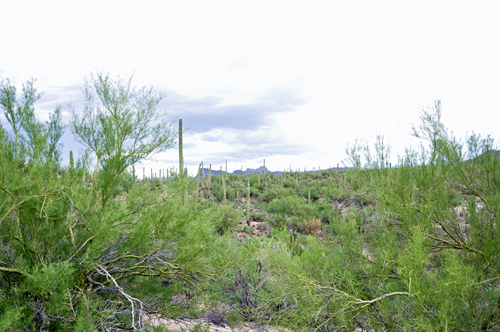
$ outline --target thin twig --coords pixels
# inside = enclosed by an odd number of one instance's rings
[[[99,265],[98,266],[98,267],[102,272],[99,271],[99,273],[105,275],[108,281],[112,282],[117,288],[120,293],[131,303],[132,309],[132,327],[134,331],[138,330],[135,325],[135,316],[134,301],[136,301],[140,303],[140,310],[138,316],[138,325],[139,331],[142,331],[142,323],[143,307],[143,302],[125,293],[122,287],[118,285],[116,281],[111,275],[103,266]]]

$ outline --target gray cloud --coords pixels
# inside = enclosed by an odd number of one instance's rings
[[[250,160],[265,158],[269,158],[276,155],[289,155],[291,156],[309,152],[308,148],[304,145],[288,142],[281,133],[272,131],[267,128],[261,128],[256,131],[218,128],[205,133],[200,134],[186,135],[186,139],[189,143],[184,143],[184,162],[188,165],[197,165],[202,159],[206,164],[219,165],[224,163],[226,160],[230,163],[246,163]],[[156,160],[165,164],[175,164],[177,161],[177,152],[159,157]],[[221,147],[227,147],[227,151],[221,150]],[[177,145],[174,150],[178,149]]]
[[[247,104],[233,105],[224,104],[224,98],[216,95],[194,98],[180,94],[172,90],[166,90],[167,97],[163,99],[158,108],[167,111],[167,115],[172,118],[182,117],[185,127],[189,128],[184,145],[186,159],[186,163],[196,164],[201,160],[206,160],[214,164],[221,163],[226,160],[236,162],[280,154],[285,155],[295,155],[306,151],[305,147],[291,144],[286,141],[272,129],[274,122],[273,115],[292,111],[307,102],[294,87],[279,87],[271,89],[266,89],[257,94],[255,102]],[[43,92],[43,96],[35,106],[43,121],[58,105],[62,105],[65,122],[69,124],[69,109],[68,104],[72,104],[77,110],[83,108],[83,83],[68,86],[39,88],[39,92]],[[70,127],[63,136],[63,163],[67,162],[70,148],[75,154],[84,148],[74,140]],[[225,142],[229,147],[230,151],[210,150],[211,142],[215,146]],[[209,143],[208,150],[200,149],[200,144]],[[195,136],[196,140],[188,139]],[[168,158],[178,158],[174,155]]]
[[[173,91],[167,92],[168,97],[164,99],[159,106],[167,111],[170,116],[178,116],[183,118],[183,124],[189,128],[190,132],[197,133],[207,132],[216,128],[228,128],[240,130],[255,130],[263,126],[268,126],[272,124],[272,116],[276,114],[293,111],[296,107],[305,104],[305,99],[301,97],[297,90],[291,88],[279,87],[281,88],[270,89],[262,91],[258,96],[258,101],[250,104],[236,105],[221,105],[223,101],[222,97],[210,96],[199,98],[191,98],[177,94]]]
[[[305,146],[289,142],[273,128],[275,122],[274,115],[289,112],[306,103],[306,99],[295,89],[291,87],[277,87],[277,88],[262,90],[256,97],[257,102],[241,105],[223,105],[223,98],[215,96],[209,96],[201,98],[192,98],[181,95],[173,91],[167,91],[167,97],[162,102],[160,107],[167,110],[169,115],[182,117],[184,126],[190,128],[185,135],[184,152],[185,163],[195,165],[202,160],[215,165],[224,163],[224,161],[233,162],[263,158],[275,155],[295,155],[308,152]],[[167,159],[157,160],[168,164],[175,162],[177,156],[171,153]],[[221,146],[227,147],[229,151],[220,151]]]
[[[83,86],[82,84],[73,84],[73,85],[61,87],[50,87],[40,92],[43,92],[43,96],[37,104],[38,107],[44,109],[54,109],[57,105],[61,105],[65,108],[68,104],[72,104],[79,105],[83,103],[83,94],[82,90]]]

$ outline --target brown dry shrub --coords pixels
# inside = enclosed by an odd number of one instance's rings
[[[318,232],[321,226],[321,220],[318,218],[311,218],[313,219],[304,220],[300,221],[297,225],[300,232],[306,235],[314,235],[318,234]]]

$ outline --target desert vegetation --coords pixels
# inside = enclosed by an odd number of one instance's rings
[[[0,103],[12,130],[0,129],[0,331],[169,331],[167,326],[150,326],[151,318],[204,318],[212,324],[237,328],[244,323],[301,331],[496,331],[500,329],[500,241],[499,220],[500,161],[492,138],[473,134],[460,141],[442,124],[440,102],[422,111],[421,122],[413,127],[413,135],[423,139],[421,147],[405,149],[394,166],[389,163],[390,147],[380,135],[373,146],[357,142],[346,148],[346,171],[293,172],[243,175],[226,174],[192,178],[184,175],[181,152],[180,173],[140,182],[133,164],[173,146],[178,134],[165,122],[161,122],[155,107],[163,96],[149,88],[133,89],[131,82],[97,74],[86,80],[84,110],[72,109],[71,130],[87,150],[67,166],[62,165],[60,139],[65,128],[58,107],[47,122],[38,121],[33,108],[39,96],[32,80],[24,84],[20,98],[8,80],[1,81]]]

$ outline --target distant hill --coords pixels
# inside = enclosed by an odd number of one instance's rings
[[[263,166],[260,167],[256,169],[252,169],[248,168],[247,169],[243,171],[239,170],[236,170],[230,173],[228,172],[229,175],[233,174],[236,175],[242,175],[240,174],[246,175],[254,173],[260,174],[264,173],[264,167],[267,174],[271,173],[275,175],[280,175],[284,173],[283,171],[271,171]],[[331,170],[331,171],[335,171],[337,170],[336,166],[335,168],[323,169],[311,171],[305,171],[305,173],[310,173]],[[216,170],[212,169],[211,174],[214,175],[219,176],[226,173],[225,171]],[[208,176],[209,172],[209,168],[204,168],[200,169],[200,175],[206,174],[204,175]],[[339,167],[339,172],[345,171],[345,167]],[[304,174],[304,171],[300,172]],[[193,176],[196,177],[198,176]]]
[[[485,158],[487,154],[492,153],[493,155],[494,156],[500,159],[500,150],[491,150],[487,151],[479,156],[473,159],[475,160]]]

